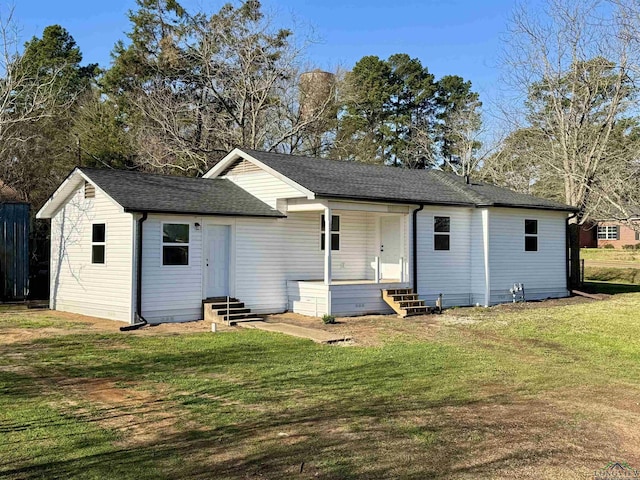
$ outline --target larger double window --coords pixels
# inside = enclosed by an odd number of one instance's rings
[[[605,240],[619,240],[619,227],[615,225],[608,226],[598,226],[597,233],[598,239]]]
[[[330,230],[331,238],[330,240],[331,244],[331,251],[340,251],[340,216],[336,215],[331,215],[331,226]],[[325,217],[324,213],[321,217],[321,229],[320,242],[321,250],[325,250],[325,238],[326,232]]]
[[[451,227],[450,217],[438,216],[434,216],[434,250],[446,251],[450,250],[450,225]]]
[[[92,226],[91,258],[91,264],[105,264],[106,256],[106,225],[103,223],[94,223]]]
[[[538,220],[532,219],[525,219],[524,232],[524,241],[525,251],[533,252],[538,251]]]
[[[162,264],[169,266],[189,265],[189,254],[190,228],[190,224],[172,223],[162,223]]]

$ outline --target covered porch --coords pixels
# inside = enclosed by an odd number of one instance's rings
[[[296,199],[289,202],[287,210],[288,215],[313,212],[318,213],[320,230],[319,247],[323,262],[322,277],[293,279],[287,282],[288,307],[290,311],[313,316],[328,314],[343,316],[377,313],[392,313],[391,308],[382,300],[381,289],[410,287],[409,260],[409,206],[325,200],[326,201]]]

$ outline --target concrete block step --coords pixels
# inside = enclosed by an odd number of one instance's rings
[[[264,322],[264,319],[256,316],[247,316],[249,317],[242,318],[232,319],[226,322],[229,326],[233,326],[239,323],[248,322]]]
[[[228,309],[239,308],[244,308],[245,304],[242,302],[230,302],[229,304],[225,303],[205,303],[205,307],[211,310],[221,310],[225,309],[226,310],[228,306],[230,308]]]
[[[256,317],[256,315],[249,312],[250,313],[232,313],[219,315],[219,317],[226,321],[230,321],[247,318]]]
[[[236,302],[240,301],[236,298],[232,297],[210,297],[203,299],[203,303],[226,303],[227,301],[232,302]]]
[[[241,308],[230,308],[228,309],[224,308],[218,309],[214,309],[214,311],[217,315],[236,314],[245,313],[249,313],[252,311],[248,308],[244,307],[239,307]]]

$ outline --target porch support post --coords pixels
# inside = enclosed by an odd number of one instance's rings
[[[325,220],[324,231],[325,235],[324,240],[324,284],[328,286],[331,284],[332,275],[331,240],[332,212],[331,207],[326,206],[324,210],[324,216]]]

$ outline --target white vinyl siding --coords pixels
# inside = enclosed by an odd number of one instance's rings
[[[257,312],[281,311],[287,309],[287,280],[322,280],[324,273],[324,252],[319,249],[320,223],[320,212],[290,213],[287,218],[278,220],[262,219],[238,219],[236,223],[236,296]],[[373,254],[375,247],[375,217],[369,213],[338,211],[341,218],[341,250],[332,252],[332,276],[334,280],[374,279]]]
[[[253,168],[243,168],[239,166],[225,173],[224,177],[247,191],[265,203],[274,208],[283,209],[284,205],[277,202],[285,199],[305,197],[305,195],[295,188],[266,171]]]
[[[470,239],[471,251],[470,279],[471,291],[471,299],[470,303],[473,305],[485,305],[486,283],[486,274],[484,253],[485,251],[482,216],[483,209],[472,209],[471,214]]]
[[[417,233],[418,249],[417,253],[418,283],[418,294],[430,305],[434,305],[439,294],[443,294],[443,301],[445,306],[459,305],[469,305],[471,301],[471,282],[470,278],[471,262],[471,208],[426,206],[418,215],[417,223],[418,229]],[[450,217],[450,250],[434,250],[434,218],[436,217]]]
[[[197,320],[202,318],[203,281],[202,246],[202,237],[203,227],[196,231],[195,222],[202,224],[202,217],[188,216],[150,215],[143,224],[143,240],[144,244],[142,262],[142,314],[149,322],[169,322],[176,321]],[[189,265],[163,265],[162,257],[163,253],[162,225],[171,223],[189,225]]]
[[[562,212],[499,208],[491,208],[490,213],[490,265],[491,303],[511,301],[512,297],[509,290],[515,283],[524,283],[526,299],[542,299],[550,297],[567,296],[566,279],[566,214]],[[538,251],[525,251],[523,243],[524,219],[537,220]]]
[[[320,212],[291,213],[287,218],[279,219],[246,218],[224,219],[233,225],[233,252],[230,265],[235,279],[230,286],[231,295],[241,300],[256,313],[272,313],[286,310],[288,305],[287,280],[318,280],[323,278],[324,254],[318,247],[320,228]],[[142,312],[146,320],[160,322],[194,320],[202,318],[203,278],[203,233],[205,229],[195,230],[195,222],[205,225],[216,217],[167,216],[151,215],[144,223],[143,285]],[[374,279],[373,256],[369,254],[375,250],[375,215],[366,213],[341,211],[341,252],[332,252],[333,276],[334,280]],[[188,266],[161,266],[161,227],[163,223],[190,223],[190,257]]]
[[[83,185],[76,189],[70,197],[51,219],[51,291],[50,300],[52,309],[130,322],[133,313],[131,307],[133,283],[132,272],[133,236],[133,218],[131,214],[124,213],[121,208],[99,190],[95,189],[95,197],[85,198],[85,189]],[[92,224],[105,224],[106,233],[105,264],[92,264]]]
[[[331,314],[337,316],[346,316],[372,314],[389,314],[394,312],[384,301],[381,296],[381,289],[405,288],[411,285],[408,283],[385,283],[347,284],[325,285],[321,282],[308,282],[288,281],[287,288],[289,303],[288,308],[298,313],[313,316],[321,316],[328,313],[328,304],[331,303]]]

